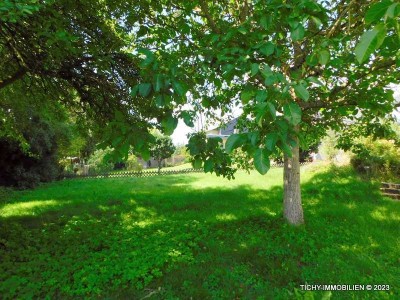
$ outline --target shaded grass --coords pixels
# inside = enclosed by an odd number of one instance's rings
[[[400,242],[398,236],[400,221],[400,203],[381,197],[377,184],[360,180],[349,168],[332,168],[320,165],[302,167],[302,187],[306,224],[297,229],[285,224],[282,217],[282,169],[273,169],[266,175],[239,173],[233,181],[204,174],[191,174],[146,178],[69,180],[43,186],[33,191],[14,193],[0,204],[0,293],[6,298],[35,296],[108,298],[189,299],[296,299],[295,292],[303,284],[390,284],[390,292],[332,292],[332,299],[396,299],[400,297],[398,284],[400,276],[399,265]],[[317,298],[323,295],[316,292]]]

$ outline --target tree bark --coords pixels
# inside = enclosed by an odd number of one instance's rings
[[[292,157],[290,157],[285,154],[284,159],[284,195],[283,199],[284,213],[284,217],[288,223],[295,225],[299,225],[304,223],[303,210],[301,200],[300,177],[299,147],[299,142],[297,137],[295,138],[297,145],[292,148]]]
[[[161,170],[161,165],[162,161],[160,160],[156,161],[158,162],[158,174],[160,174]]]

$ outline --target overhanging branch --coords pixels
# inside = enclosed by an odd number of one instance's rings
[[[15,73],[8,77],[4,79],[0,80],[0,89],[1,89],[16,81],[20,79],[26,74],[27,70],[24,68],[19,68]]]

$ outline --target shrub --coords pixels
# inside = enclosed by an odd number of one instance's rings
[[[40,182],[48,182],[57,178],[61,171],[57,161],[57,149],[56,134],[54,128],[48,123],[36,117],[32,117],[29,127],[25,128],[23,135],[29,146],[28,150],[24,149],[19,142],[7,137],[0,138],[0,185],[9,186],[14,186],[20,188],[33,188]]]
[[[114,163],[108,160],[106,156],[110,155],[112,153],[112,149],[111,148],[108,148],[104,149],[99,149],[94,152],[90,157],[88,160],[89,168],[89,172],[92,173],[102,173],[112,171],[114,168]]]
[[[143,168],[143,166],[139,163],[138,159],[135,155],[131,154],[130,154],[126,162],[126,169],[130,171],[134,171],[138,172],[142,170]]]
[[[390,140],[374,140],[371,138],[365,138],[353,146],[352,150],[354,154],[351,160],[352,166],[360,173],[383,179],[387,179],[400,178],[400,149],[396,146],[394,141]]]

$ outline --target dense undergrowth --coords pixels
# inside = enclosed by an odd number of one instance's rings
[[[400,221],[400,203],[381,197],[378,184],[360,180],[350,168],[335,168],[319,165],[310,165],[302,169],[302,187],[306,224],[296,229],[285,224],[282,217],[282,169],[273,169],[266,175],[239,173],[236,180],[231,181],[204,174],[192,174],[145,178],[70,180],[44,185],[35,190],[3,193],[0,205],[0,294],[5,299],[22,298],[57,298],[166,299],[306,299],[326,297],[333,299],[396,299],[400,297],[398,282],[400,277],[399,260],[400,246],[398,232]],[[347,291],[305,293],[300,290],[300,284],[389,284],[390,291]]]

